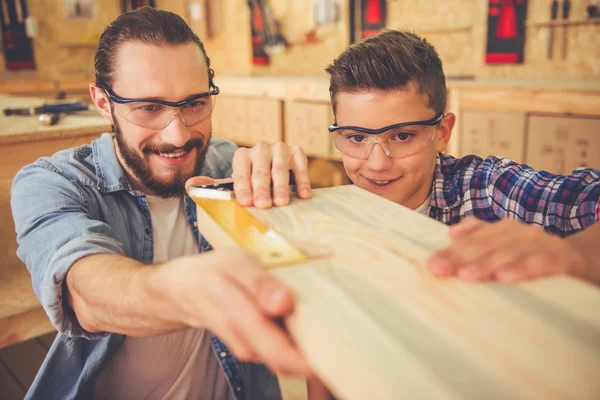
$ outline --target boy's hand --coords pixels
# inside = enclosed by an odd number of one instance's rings
[[[452,242],[448,247],[437,252],[428,259],[427,265],[436,277],[454,276],[467,281],[475,281],[492,279],[510,282],[525,280],[548,275],[567,273],[579,276],[585,276],[587,264],[580,250],[568,240],[546,233],[542,228],[511,220],[503,220],[492,224],[472,217],[468,217],[456,225],[451,227],[449,232]]]

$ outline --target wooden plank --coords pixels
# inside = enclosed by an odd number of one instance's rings
[[[46,356],[47,350],[37,340],[33,339],[4,348],[0,352],[0,358],[4,364],[9,368],[23,387],[27,389],[30,387],[36,375]]]
[[[5,80],[0,82],[0,93],[36,96],[54,94],[56,90],[56,83],[51,80]]]
[[[0,360],[0,399],[7,400],[22,400],[26,394],[24,387],[23,388],[15,377],[4,364]]]
[[[476,88],[454,89],[459,91],[461,106],[465,109],[471,109],[495,111],[511,111],[568,114],[576,114],[590,116],[596,116],[600,114],[600,106],[598,101],[599,93],[593,91],[561,90],[548,88],[544,89],[516,88],[493,88],[480,87]]]
[[[44,310],[40,307],[31,311],[21,313],[2,319],[0,325],[0,349],[14,344],[38,337],[56,331],[51,323]]]
[[[326,258],[315,258],[309,262],[270,271],[295,291],[298,301],[295,313],[285,321],[289,331],[316,372],[338,397],[346,399],[441,398],[596,398],[600,392],[600,314],[596,311],[600,300],[600,289],[568,277],[556,277],[512,286],[493,283],[472,284],[452,279],[438,280],[425,269],[423,262],[429,254],[448,243],[447,226],[353,186],[333,188],[315,190],[311,201],[294,200],[289,206],[267,210],[250,210],[261,220],[304,248],[326,247],[331,255]],[[221,247],[215,227],[211,229],[202,210],[198,210],[200,229],[215,248]],[[568,299],[569,309],[550,298]]]

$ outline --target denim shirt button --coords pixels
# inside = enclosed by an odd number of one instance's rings
[[[198,227],[198,225],[197,221],[194,221],[193,223],[194,227]]]
[[[223,358],[227,356],[227,353],[223,351],[223,352],[220,353],[220,356]]]
[[[240,392],[242,388],[238,386],[236,389],[237,392]]]

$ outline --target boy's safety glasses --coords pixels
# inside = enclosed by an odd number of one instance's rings
[[[392,158],[403,158],[415,154],[432,142],[435,135],[435,130],[431,129],[442,121],[444,115],[443,113],[430,120],[406,122],[395,124],[378,129],[370,129],[354,126],[338,126],[334,124],[329,127],[336,148],[349,157],[367,160],[376,144],[380,144],[386,155]]]

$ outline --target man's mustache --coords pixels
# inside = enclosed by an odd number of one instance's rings
[[[204,140],[197,138],[191,139],[182,147],[178,147],[168,144],[159,146],[153,145],[147,145],[142,148],[142,152],[145,154],[154,153],[154,154],[165,153],[172,153],[177,151],[181,151],[188,152],[196,148],[201,149],[204,145]]]

